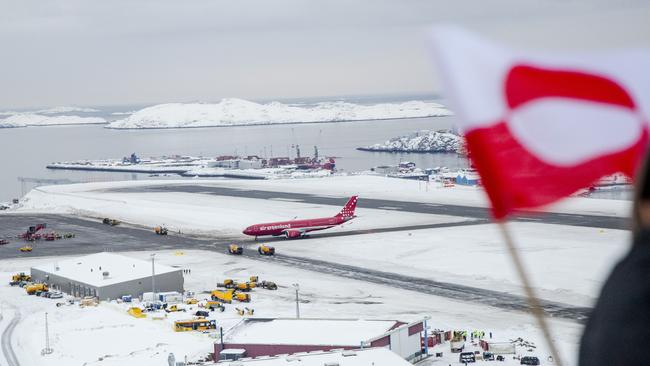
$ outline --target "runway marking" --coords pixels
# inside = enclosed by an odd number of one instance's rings
[[[401,210],[404,209],[400,207],[388,206],[380,206],[376,208],[378,209],[389,210]]]
[[[283,198],[281,198],[283,197],[275,197],[271,198],[267,198],[270,200],[277,201],[296,202],[304,202],[304,200],[302,199]]]

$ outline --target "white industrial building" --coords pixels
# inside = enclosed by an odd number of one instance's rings
[[[342,350],[320,351],[300,353],[288,355],[282,355],[266,357],[242,359],[235,361],[224,361],[216,363],[215,365],[222,366],[291,366],[295,365],[306,366],[340,365],[341,366],[366,366],[370,365],[379,366],[410,366],[411,364],[393,352],[385,348],[368,348],[359,350]]]
[[[415,360],[422,356],[422,334],[424,330],[424,320],[413,322],[409,324],[393,320],[326,319],[318,318],[248,318],[229,330],[221,341],[215,343],[215,359],[229,359],[221,352],[229,350],[242,350],[241,357],[260,357],[340,349],[350,350],[364,348],[384,347],[406,360]]]
[[[60,261],[30,268],[33,281],[46,283],[51,287],[74,296],[94,296],[102,300],[119,298],[125,295],[140,297],[143,293],[152,291],[152,262],[110,253],[99,253]],[[184,282],[182,269],[174,268],[161,264],[155,263],[155,292],[162,292],[178,291],[182,293]]]

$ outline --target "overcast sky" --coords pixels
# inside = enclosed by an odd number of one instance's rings
[[[625,47],[650,47],[650,1],[632,0],[554,0],[535,1],[515,0],[313,0],[147,1],[121,0],[101,1],[78,0],[60,1],[0,0],[0,109],[68,105],[109,105],[154,103],[178,101],[215,101],[225,97],[261,99],[356,95],[430,94],[438,92],[437,78],[432,69],[427,47],[427,31],[432,24],[456,23],[515,46],[567,51]]]

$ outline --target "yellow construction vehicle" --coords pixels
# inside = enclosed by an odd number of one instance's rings
[[[185,300],[185,304],[192,305],[193,305],[198,303],[198,299],[194,298],[190,298]]]
[[[26,246],[24,246],[20,248],[20,251],[23,252],[32,252],[33,248],[32,246],[28,245]]]
[[[27,282],[31,281],[31,276],[26,274],[23,272],[12,275],[11,282],[9,283],[11,286],[15,286],[21,283],[22,282]]]
[[[250,292],[253,286],[248,282],[244,283],[235,283],[235,285],[234,287],[237,291]]]
[[[250,294],[246,293],[235,293],[234,295],[234,299],[240,302],[249,302],[251,301],[251,297]]]
[[[255,282],[255,283],[259,282],[259,277],[257,276],[250,276],[249,281],[251,282]]]
[[[243,247],[236,244],[230,244],[228,250],[229,254],[238,255],[242,255],[243,253]]]
[[[215,290],[211,292],[211,296],[212,300],[218,301],[224,303],[232,303],[233,298],[234,290],[230,289],[231,290],[223,291]]]
[[[264,244],[263,244],[258,247],[258,252],[260,255],[273,256],[275,253],[275,248]]]
[[[168,313],[173,312],[177,312],[181,311],[184,312],[187,310],[183,308],[178,306],[179,305],[174,304],[174,305],[169,306],[164,310]]]
[[[33,295],[38,291],[46,292],[49,291],[48,285],[41,283],[37,284],[33,284],[25,287],[25,289],[28,295]]]
[[[154,232],[158,235],[166,235],[168,234],[168,230],[166,227],[162,226],[157,226],[154,228]]]
[[[205,308],[210,310],[213,311],[217,310],[221,312],[225,311],[225,307],[221,302],[217,301],[207,301],[204,306]]]
[[[147,315],[143,313],[141,308],[137,307],[132,307],[128,309],[128,313],[132,316],[136,318],[145,318],[146,316]]]
[[[181,321],[176,321],[174,324],[174,329],[176,332],[191,331],[202,331],[216,329],[216,320],[210,320],[201,318],[203,319],[197,319]]]

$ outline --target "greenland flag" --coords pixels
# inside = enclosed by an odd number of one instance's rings
[[[633,177],[643,158],[648,140],[650,101],[650,51],[624,51],[567,57],[518,52],[489,42],[459,29],[443,28],[433,31],[433,48],[446,95],[459,120],[459,126],[465,135],[472,160],[479,173],[492,205],[494,217],[500,219],[517,209],[537,207],[551,203],[590,185],[603,176],[619,172]]]

